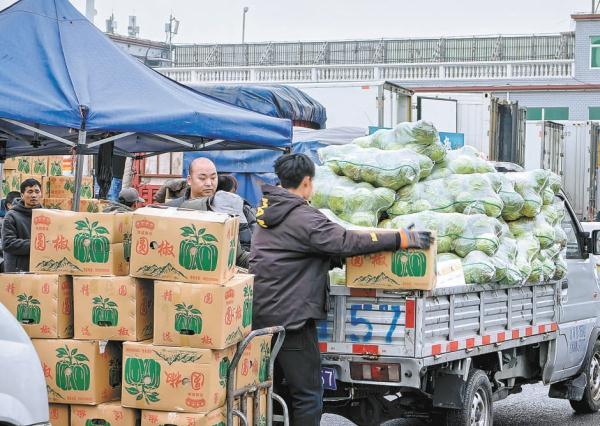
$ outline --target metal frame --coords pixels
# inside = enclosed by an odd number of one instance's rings
[[[233,426],[234,422],[234,417],[238,417],[241,426],[246,426],[249,424],[246,414],[246,398],[248,394],[253,394],[254,408],[253,412],[254,418],[252,424],[259,425],[259,415],[260,391],[266,389],[267,391],[267,409],[266,424],[270,426],[273,420],[273,400],[277,401],[283,408],[283,422],[284,426],[288,426],[289,422],[288,408],[283,398],[273,392],[273,383],[274,365],[275,359],[282,345],[285,338],[285,329],[281,326],[276,326],[252,331],[246,338],[239,343],[237,350],[229,366],[227,381],[227,426]],[[256,337],[265,335],[277,335],[276,341],[271,350],[271,355],[269,363],[268,377],[266,381],[239,389],[235,389],[235,381],[237,366],[248,344]],[[241,396],[240,410],[234,409],[234,401]]]

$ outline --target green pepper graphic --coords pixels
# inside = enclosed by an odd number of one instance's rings
[[[103,419],[94,418],[96,419],[87,419],[85,423],[85,426],[111,426],[110,422],[107,421]]]
[[[56,356],[61,360],[56,363],[56,371],[55,373],[56,383],[59,388],[66,391],[72,390],[77,391],[85,391],[89,389],[90,385],[90,370],[86,362],[90,361],[85,354],[78,353],[77,349],[70,350],[66,344],[65,347],[56,349]]]
[[[216,269],[218,257],[218,249],[214,243],[218,242],[217,238],[211,234],[207,234],[205,228],[196,229],[195,224],[190,226],[185,226],[181,228],[182,236],[188,238],[181,241],[179,249],[179,264],[187,270],[192,270],[213,271]]]
[[[50,176],[61,176],[62,174],[62,164],[61,160],[52,160],[50,166]]]
[[[201,311],[191,305],[187,305],[183,303],[176,304],[175,326],[175,330],[181,334],[188,335],[200,334],[202,329],[202,324]]]
[[[90,184],[82,184],[80,194],[81,194],[81,198],[85,198],[89,199],[93,198],[93,193]],[[74,188],[74,184],[73,183],[73,188]],[[74,192],[74,189],[73,190],[72,192]]]
[[[40,302],[32,296],[28,296],[24,293],[17,296],[18,303],[16,317],[19,322],[23,324],[39,324],[40,322],[41,311],[40,308]]]
[[[128,262],[131,256],[131,248],[132,234],[130,233],[124,233],[123,236],[123,251],[124,257]]]
[[[21,158],[19,158],[18,163],[17,170],[23,173],[30,173],[30,168],[29,161],[25,159]]]
[[[99,212],[99,208],[97,204],[92,202],[91,202],[87,204],[87,209],[86,209],[88,213],[97,213]]]
[[[235,240],[230,240],[230,245],[228,257],[228,268],[232,268],[235,262],[236,257],[236,253]]]
[[[34,164],[33,171],[34,169],[34,174],[42,175],[46,175],[47,171],[47,165],[45,161],[37,159],[34,160]]]
[[[230,362],[231,361],[227,358],[229,357],[225,357],[220,361],[219,368],[219,382],[222,387],[225,387],[227,382],[227,376],[229,368]]]
[[[83,263],[104,263],[108,262],[110,251],[110,246],[109,239],[104,235],[110,233],[105,227],[99,226],[97,221],[90,223],[86,217],[85,220],[80,220],[76,222],[76,230],[85,232],[77,233],[74,238],[74,255],[76,259]]]
[[[99,326],[118,326],[118,307],[117,303],[113,301],[108,298],[102,298],[102,296],[97,296],[93,298],[92,321],[93,323]]]
[[[242,326],[245,327],[251,324],[252,320],[253,295],[253,288],[249,285],[244,288],[244,300],[243,307]]]
[[[271,356],[270,348],[267,342],[261,342],[261,354],[259,370],[259,381],[262,382],[266,381],[268,379],[270,358]]]
[[[125,363],[125,382],[129,385],[125,389],[130,394],[136,396],[136,400],[140,400],[144,399],[147,404],[159,401],[159,394],[155,391],[160,385],[161,366],[157,361],[150,359],[128,358]]]
[[[392,255],[392,273],[400,277],[423,277],[426,272],[426,258],[423,252],[411,250],[399,250]]]

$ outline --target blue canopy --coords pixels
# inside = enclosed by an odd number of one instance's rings
[[[144,65],[117,46],[73,7],[67,0],[21,0],[0,12],[0,117],[0,128],[0,140],[7,140],[7,156],[39,150],[38,154],[65,152],[69,149],[67,142],[76,143],[80,129],[87,131],[86,145],[79,153],[92,152],[94,140],[105,140],[123,131],[119,137],[113,138],[117,151],[134,152],[160,152],[204,149],[210,140],[228,140],[220,145],[215,143],[211,148],[221,149],[258,147],[279,148],[290,145],[293,124],[288,120],[265,116],[198,93],[165,77]]]
[[[248,85],[232,84],[220,85],[190,84],[189,87],[201,93],[250,110],[274,117],[290,119],[296,125],[318,129],[324,129],[327,118],[325,107],[317,101],[299,89],[291,86],[279,85]]]

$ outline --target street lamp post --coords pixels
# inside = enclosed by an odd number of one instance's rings
[[[246,15],[249,9],[248,7],[244,7],[243,9],[243,13],[242,32],[242,44],[246,43],[245,42],[245,31]]]

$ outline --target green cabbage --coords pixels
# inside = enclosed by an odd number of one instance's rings
[[[462,260],[463,266],[463,270],[465,277],[465,282],[468,284],[483,284],[492,282],[496,273],[494,263],[488,255],[479,251],[472,251]]]

